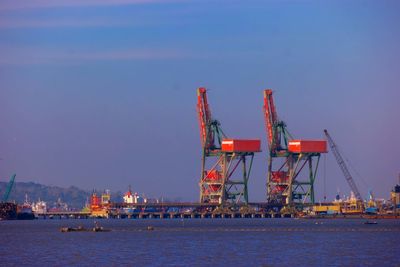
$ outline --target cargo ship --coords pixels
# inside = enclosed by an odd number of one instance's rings
[[[345,215],[359,215],[364,213],[364,204],[362,200],[357,199],[353,191],[351,191],[351,195],[350,198],[342,202],[342,208],[341,213]]]
[[[39,201],[35,203],[32,203],[32,210],[34,213],[35,214],[46,214],[47,212],[47,203],[43,201],[42,202],[39,198]]]
[[[25,200],[23,204],[17,206],[17,219],[20,220],[31,220],[35,218],[34,214],[32,210],[32,205],[29,203],[27,193],[25,196]]]
[[[20,220],[31,220],[35,219],[35,216],[30,205],[26,205],[24,204],[17,207],[17,219]]]
[[[1,202],[0,205],[0,220],[12,220],[17,218],[17,206],[15,203],[9,202]]]

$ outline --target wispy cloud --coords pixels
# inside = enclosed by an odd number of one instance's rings
[[[136,26],[140,26],[151,25],[151,22],[139,21],[141,22],[136,22],[132,20],[117,18],[72,18],[42,19],[36,19],[14,18],[0,18],[0,29],[28,28],[52,28],[67,27],[71,28],[98,27],[113,27]]]
[[[94,51],[58,50],[35,47],[3,47],[0,47],[2,53],[2,57],[0,57],[0,65],[54,65],[52,64],[58,65],[79,64],[97,61],[122,61],[145,60],[156,60],[179,59],[185,58],[187,55],[181,51],[164,49],[126,49],[103,51]]]
[[[180,58],[184,57],[184,53],[172,50],[154,49],[137,49],[135,50],[109,51],[107,52],[94,52],[84,53],[80,52],[61,56],[65,59],[72,60],[84,60],[88,61],[93,60],[124,60],[147,59],[153,60],[162,59],[173,59]]]
[[[40,8],[49,8],[68,7],[72,7],[109,6],[134,5],[145,4],[157,4],[155,3],[163,4],[161,3],[189,2],[184,0],[17,0],[4,1],[0,6],[0,11],[5,10],[31,9]]]

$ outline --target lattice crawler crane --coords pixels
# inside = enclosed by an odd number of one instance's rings
[[[269,149],[268,162],[267,185],[267,201],[272,204],[290,206],[302,204],[309,202],[315,203],[314,188],[314,184],[319,163],[320,155],[327,152],[327,144],[325,140],[294,140],[288,132],[286,124],[280,120],[279,121],[273,97],[272,89],[264,90],[264,103],[263,108]]]
[[[200,133],[202,148],[202,163],[200,180],[199,184],[200,188],[200,203],[209,203],[230,204],[243,202],[248,204],[248,182],[255,153],[260,151],[260,140],[256,139],[229,139],[222,130],[220,122],[212,118],[207,96],[207,92],[206,88],[198,88],[197,93],[197,107],[200,129]]]
[[[362,198],[357,186],[349,171],[345,162],[342,157],[336,144],[326,129],[323,130],[325,134],[332,151],[339,166],[350,188],[355,195],[356,199],[362,202]]]
[[[5,193],[4,193],[2,201],[5,202],[7,202],[9,199],[10,194],[13,187],[16,175],[17,174],[13,174],[10,179],[9,183],[7,185]]]

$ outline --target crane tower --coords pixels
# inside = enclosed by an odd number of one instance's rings
[[[267,182],[267,198],[270,203],[290,206],[301,204],[308,202],[315,203],[314,188],[314,184],[319,163],[320,155],[327,152],[327,144],[325,140],[294,140],[287,130],[287,126],[283,121],[279,120],[276,109],[273,97],[272,89],[268,89],[264,91],[264,115],[269,149]]]
[[[198,88],[197,93],[197,109],[199,121],[202,150],[202,164],[200,180],[199,184],[200,188],[200,203],[216,203],[223,204],[244,202],[248,204],[248,188],[247,186],[255,153],[260,151],[260,140],[256,139],[231,139],[226,136],[222,130],[220,122],[212,118],[207,96],[207,92],[206,88]]]

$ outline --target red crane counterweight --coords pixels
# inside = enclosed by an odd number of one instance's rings
[[[227,152],[260,152],[261,150],[261,141],[257,139],[252,140],[246,139],[223,139],[221,147],[221,150]]]
[[[288,144],[288,148],[289,152],[296,153],[327,153],[327,141],[323,140],[290,140]]]

